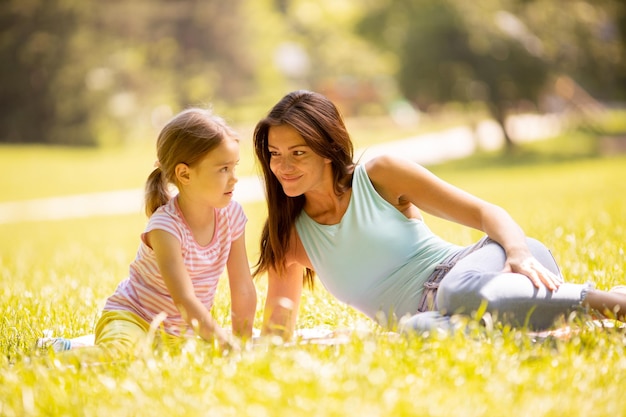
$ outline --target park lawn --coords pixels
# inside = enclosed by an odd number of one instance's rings
[[[61,147],[0,145],[0,164],[3,172],[12,173],[2,179],[2,192],[0,202],[80,194],[143,188],[146,180],[154,168],[156,153],[154,142],[133,144],[125,147],[100,149],[94,148],[75,148]],[[248,175],[254,171],[253,155],[249,144],[242,144],[241,159],[238,170]]]
[[[179,351],[159,351],[116,363],[70,366],[53,356],[37,356],[31,347],[46,328],[67,338],[91,332],[104,300],[126,274],[146,218],[133,215],[0,225],[0,353],[0,416],[86,415],[125,416],[183,415],[188,416],[501,416],[626,416],[623,379],[626,372],[626,337],[623,330],[601,330],[573,322],[578,332],[567,340],[536,341],[524,331],[506,328],[480,329],[470,320],[466,335],[395,338],[329,296],[319,284],[314,291],[305,291],[298,327],[346,329],[349,341],[338,345],[283,345],[274,341],[225,357],[205,343],[192,344]],[[554,163],[468,165],[460,162],[432,168],[439,176],[509,210],[530,235],[548,243],[570,282],[595,281],[600,289],[626,282],[624,244],[626,209],[624,177],[626,157],[606,158],[575,158]],[[246,237],[252,264],[256,257],[258,236],[266,210],[262,202],[244,205],[250,219]],[[467,245],[481,234],[427,216],[431,228],[449,240]],[[229,325],[228,287],[223,280],[213,313],[221,324]],[[266,281],[258,280],[259,306],[255,327],[259,329]]]
[[[148,176],[153,169],[156,158],[156,144],[157,131],[143,139],[135,141],[124,146],[100,148],[53,147],[40,145],[22,146],[0,144],[0,172],[5,173],[0,181],[1,189],[0,202],[41,198],[78,194],[142,188]],[[462,123],[464,119],[452,115],[438,118],[424,118],[419,125],[407,127],[398,126],[389,118],[352,119],[347,122],[356,147],[363,147],[378,143],[412,137],[416,134],[446,129],[453,125]],[[237,168],[237,176],[244,177],[258,174],[258,167],[255,163],[252,139],[254,126],[248,124],[234,127],[240,136],[240,161]]]

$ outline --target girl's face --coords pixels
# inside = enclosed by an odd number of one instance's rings
[[[237,140],[232,138],[226,138],[215,148],[196,164],[192,167],[189,167],[189,178],[187,184],[185,184],[187,194],[199,200],[204,200],[204,203],[213,207],[220,208],[227,206],[232,198],[234,187],[238,180],[235,175],[235,168],[239,161],[239,144]]]
[[[323,179],[331,177],[325,175],[331,173],[331,161],[315,153],[306,143],[303,137],[290,125],[270,126],[268,133],[268,148],[270,155],[270,168],[282,186],[286,195],[292,197],[298,196],[321,187]]]

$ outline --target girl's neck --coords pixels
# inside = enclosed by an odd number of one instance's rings
[[[215,224],[215,208],[198,202],[191,199],[187,196],[180,194],[177,197],[177,201],[178,207],[198,244],[205,246],[211,242],[214,232]]]

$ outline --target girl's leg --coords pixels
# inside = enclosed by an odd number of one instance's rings
[[[527,326],[532,329],[545,329],[554,324],[555,320],[581,307],[587,293],[591,292],[591,284],[562,284],[558,291],[551,292],[544,287],[536,288],[526,276],[515,273],[503,273],[505,258],[504,250],[499,244],[492,242],[462,259],[453,267],[441,282],[437,295],[438,310],[447,315],[456,313],[467,314],[477,311],[485,301],[488,312],[497,313],[498,320],[506,320],[517,326]],[[533,255],[547,268],[556,274],[560,274],[558,267],[549,250],[541,243],[533,239],[528,239],[528,244]]]
[[[149,333],[150,325],[131,312],[121,311],[105,311],[96,324],[94,345],[74,349],[71,345],[75,339],[52,338],[56,342],[65,342],[71,344],[67,346],[51,346],[53,350],[57,352],[56,359],[67,365],[92,365],[122,359],[134,353],[134,349]]]
[[[70,339],[59,337],[48,337],[37,339],[36,348],[43,349],[51,349],[58,353],[70,351],[81,350],[80,354],[84,356],[89,352],[96,354],[109,352],[113,354],[131,350],[139,341],[147,335],[150,326],[135,314],[125,311],[104,311],[96,324],[95,334]]]
[[[117,354],[130,353],[140,342],[145,341],[150,329],[150,325],[135,314],[127,311],[104,311],[96,326],[95,333],[95,345],[108,351],[112,354]]]

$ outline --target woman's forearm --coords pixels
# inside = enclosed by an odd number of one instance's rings
[[[231,313],[233,334],[238,337],[251,339],[257,303],[257,295],[254,286],[252,289],[248,289],[245,293],[239,292],[236,296],[232,297],[232,306]]]
[[[506,210],[498,206],[490,204],[483,212],[482,230],[492,239],[500,244],[504,249],[508,256],[521,252],[528,252],[528,248],[526,240],[526,236],[523,230],[515,221]]]

